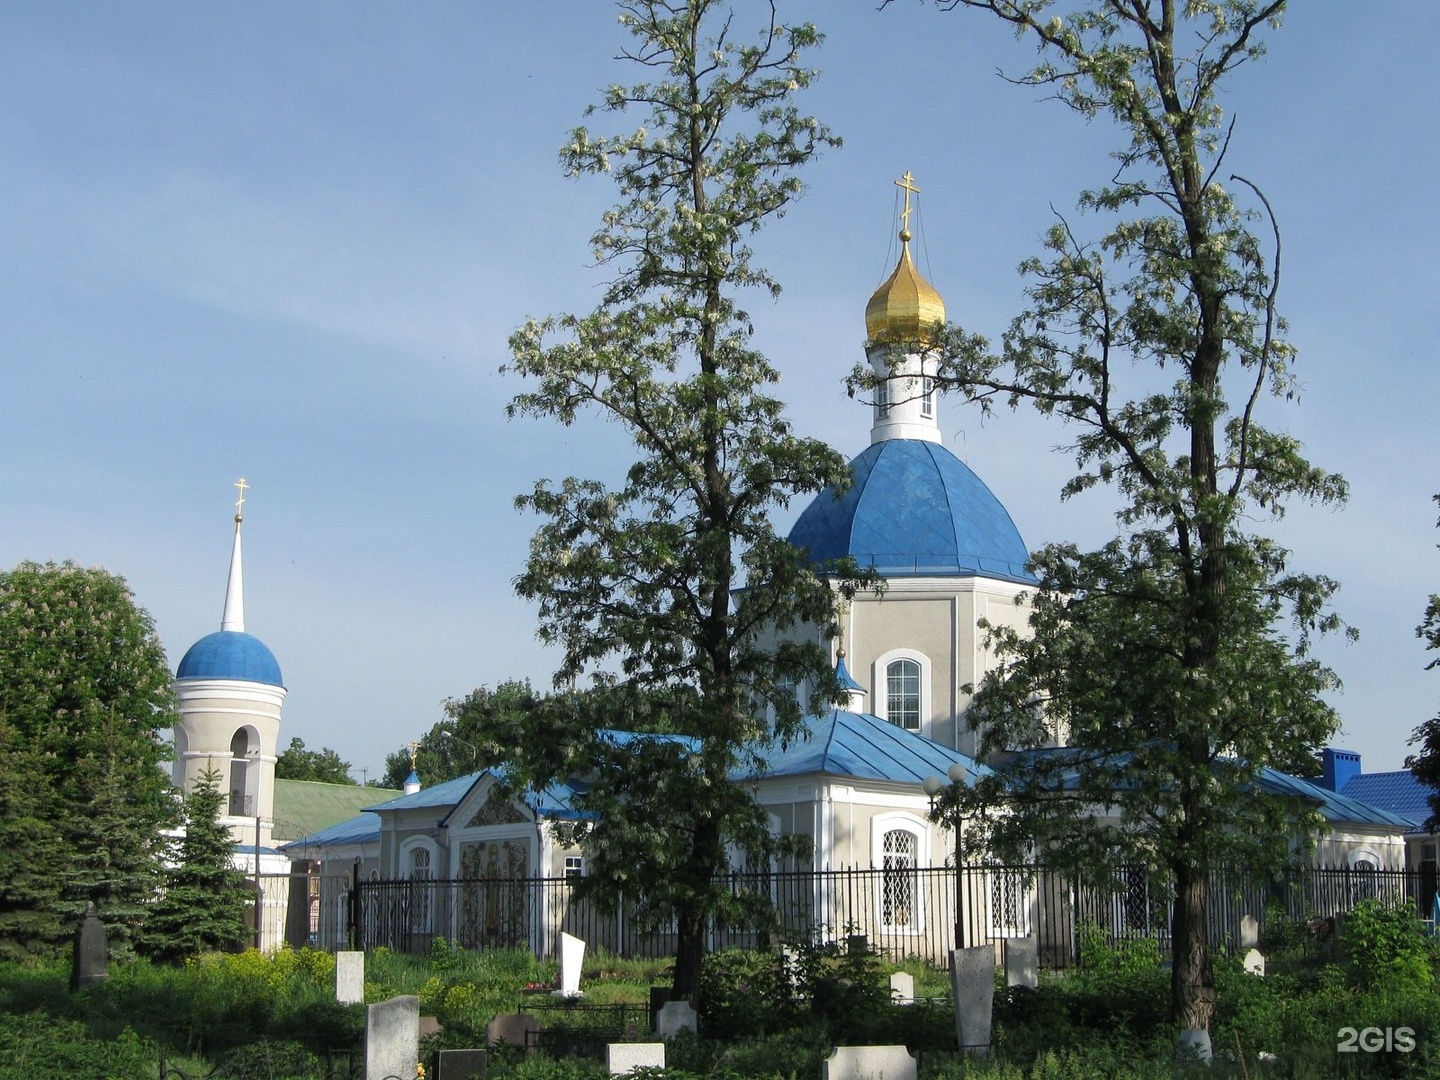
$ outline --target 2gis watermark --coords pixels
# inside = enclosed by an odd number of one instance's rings
[[[1354,1027],[1342,1027],[1337,1033],[1337,1053],[1372,1053],[1387,1052],[1410,1053],[1417,1046],[1413,1028],[1403,1026],[1392,1028],[1367,1027],[1358,1029]]]

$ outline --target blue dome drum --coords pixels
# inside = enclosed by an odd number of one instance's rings
[[[1037,580],[1025,568],[1029,553],[1008,512],[978,476],[942,445],[924,440],[891,439],[872,445],[852,462],[853,483],[840,498],[829,488],[817,495],[792,528],[788,540],[820,563],[849,556],[887,576],[982,576],[1033,585]]]

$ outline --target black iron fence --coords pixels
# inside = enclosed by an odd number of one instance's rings
[[[710,930],[709,947],[767,947],[797,941],[837,941],[861,934],[880,952],[897,960],[912,957],[943,966],[952,947],[998,944],[1006,938],[1035,937],[1043,967],[1060,968],[1075,963],[1080,930],[1087,925],[1109,940],[1152,938],[1168,952],[1171,915],[1169,883],[1142,868],[1127,868],[1093,881],[1038,867],[960,867],[864,869],[729,874],[724,884],[735,896],[767,900],[770,916],[764,922],[716,923]],[[528,949],[543,957],[552,954],[562,930],[586,941],[591,947],[628,957],[662,957],[675,952],[673,927],[643,925],[631,903],[606,911],[575,893],[576,878],[455,879],[346,881],[343,897],[317,897],[321,910],[348,912],[342,941],[319,941],[322,946],[426,952],[438,937],[468,949]],[[1422,918],[1431,915],[1436,890],[1435,876],[1403,871],[1307,868],[1284,877],[1258,880],[1224,872],[1210,874],[1207,935],[1211,945],[1236,947],[1265,932],[1268,919],[1323,919],[1347,911],[1365,897],[1414,904]]]

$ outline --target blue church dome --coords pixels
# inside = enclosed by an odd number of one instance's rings
[[[184,655],[177,670],[176,679],[224,679],[262,683],[283,687],[281,672],[274,654],[257,638],[243,631],[221,630],[201,638]]]
[[[890,439],[872,445],[851,463],[853,483],[839,499],[828,487],[814,498],[790,531],[789,542],[808,551],[815,563],[851,556],[863,567],[872,567],[884,576],[983,576],[1030,584],[1037,581],[1024,567],[1029,553],[1008,512],[984,483],[943,445],[922,440]]]

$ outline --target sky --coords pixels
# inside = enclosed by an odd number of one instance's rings
[[[372,780],[389,754],[440,720],[443,700],[512,678],[547,686],[557,659],[535,640],[535,610],[512,593],[537,522],[512,505],[538,478],[617,477],[628,456],[616,427],[506,420],[503,405],[523,386],[502,374],[508,336],[529,317],[593,310],[607,274],[592,265],[589,239],[616,193],[605,179],[564,177],[555,153],[577,123],[620,133],[641,119],[581,115],[607,85],[637,78],[616,56],[627,39],[608,0],[100,2],[0,4],[0,563],[72,560],[122,574],[155,622],[173,668],[193,641],[220,627],[237,477],[245,476],[246,627],[277,654],[288,690],[281,741],[334,749]],[[1340,581],[1336,609],[1362,636],[1320,649],[1341,678],[1339,746],[1362,752],[1366,771],[1400,768],[1411,729],[1438,712],[1440,677],[1413,631],[1440,580],[1436,358],[1439,102],[1419,0],[1374,7],[1343,0],[1304,0],[1268,38],[1269,54],[1232,77],[1221,103],[1236,122],[1225,167],[1262,187],[1283,229],[1281,307],[1298,350],[1299,401],[1267,406],[1266,421],[1298,436],[1313,462],[1346,475],[1352,495],[1344,510],[1295,507],[1278,526],[1254,522],[1293,549],[1295,567]],[[814,21],[828,38],[811,60],[823,73],[800,103],[845,139],[804,173],[807,195],[753,245],[785,291],[746,302],[797,429],[854,456],[868,444],[869,409],[846,398],[841,379],[862,356],[864,303],[893,266],[894,180],[909,169],[920,187],[918,263],[962,325],[996,339],[1024,300],[1017,268],[1059,211],[1086,231],[1075,198],[1110,178],[1118,131],[1001,79],[1034,61],[1033,48],[978,13],[942,12],[917,0],[780,0],[782,18]],[[1069,431],[1024,413],[982,419],[971,406],[942,402],[945,441],[1002,499],[1031,549],[1049,541],[1103,542],[1115,531],[1104,493],[1061,501]],[[735,0],[737,26],[761,25],[754,0]]]

